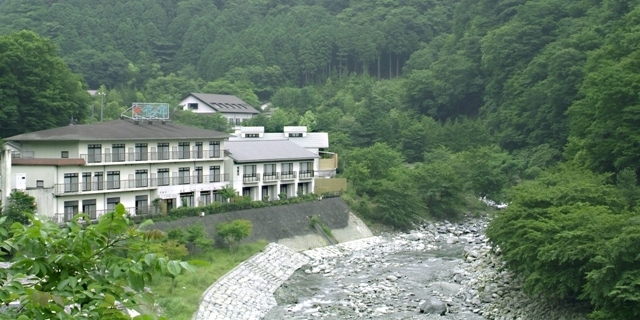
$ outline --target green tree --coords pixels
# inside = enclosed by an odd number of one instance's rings
[[[230,222],[222,223],[216,225],[216,235],[221,238],[225,240],[228,244],[231,249],[234,244],[237,244],[243,239],[247,237],[251,234],[252,227],[252,223],[248,220],[241,219],[237,219]]]
[[[192,270],[191,266],[185,262],[170,260],[139,250],[135,242],[146,241],[162,235],[158,230],[144,231],[145,223],[136,228],[131,228],[125,216],[125,208],[119,203],[115,211],[101,216],[97,224],[81,222],[83,215],[79,215],[62,227],[53,222],[40,220],[29,215],[31,225],[13,224],[12,237],[2,242],[2,248],[14,256],[10,268],[0,269],[0,300],[5,304],[20,302],[21,308],[8,308],[3,311],[3,317],[14,319],[72,319],[76,318],[103,319],[128,319],[132,318],[122,309],[127,308],[146,315],[153,306],[152,295],[145,290],[145,285],[158,273],[166,273],[175,276],[186,270]],[[146,319],[152,315],[137,318]]]
[[[308,131],[311,132],[315,130],[317,126],[317,122],[315,114],[311,111],[309,110],[301,117],[298,123],[298,125],[302,126],[306,126]]]
[[[427,216],[427,208],[421,200],[416,187],[414,183],[407,172],[400,172],[391,180],[383,180],[377,189],[377,195],[373,199],[376,205],[373,213],[373,217],[384,224],[393,226],[397,228],[404,229],[409,228],[411,224],[419,219]]]
[[[10,195],[7,200],[7,208],[3,212],[4,216],[7,218],[5,222],[7,226],[11,226],[15,222],[23,224],[28,224],[28,215],[36,215],[37,207],[35,202],[35,198],[21,191],[17,191],[12,191]]]
[[[0,74],[4,75],[0,79],[0,136],[5,137],[27,132],[42,130],[60,126],[67,125],[72,117],[81,121],[87,116],[89,102],[89,96],[84,87],[80,76],[72,73],[62,60],[57,55],[55,46],[48,40],[44,39],[29,31],[22,31],[14,34],[0,36]]]
[[[454,159],[451,155],[444,151],[439,151],[434,155],[430,155],[426,157],[424,163],[418,164],[411,173],[418,194],[421,201],[432,217],[440,219],[455,219],[459,217],[466,203],[465,196],[464,180],[462,178],[454,163]]]

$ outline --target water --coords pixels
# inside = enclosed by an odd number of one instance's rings
[[[485,319],[472,313],[459,310],[448,310],[455,312],[444,317],[420,314],[420,305],[432,296],[436,296],[447,302],[453,301],[461,286],[453,281],[453,272],[462,261],[464,245],[458,244],[449,245],[439,243],[439,250],[400,250],[394,253],[385,253],[384,248],[376,247],[358,251],[349,256],[327,259],[323,265],[325,269],[317,273],[305,273],[313,267],[303,267],[291,276],[275,294],[278,305],[269,312],[264,319]]]

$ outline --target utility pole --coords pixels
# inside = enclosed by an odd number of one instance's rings
[[[98,92],[98,93],[101,97],[101,107],[100,118],[100,122],[104,121],[103,120],[103,116],[104,102],[104,96],[107,94],[104,92]]]

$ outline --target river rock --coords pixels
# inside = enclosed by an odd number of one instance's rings
[[[459,242],[459,238],[455,237],[449,237],[446,242],[448,243],[446,244],[455,244]]]
[[[450,295],[454,295],[463,287],[460,285],[455,283],[441,282],[433,282],[430,286],[431,289],[436,291],[440,293],[441,294],[449,296]]]
[[[445,303],[438,299],[434,297],[430,297],[430,298],[425,301],[425,302],[421,304],[420,309],[420,313],[431,314],[444,315],[446,312],[446,307]]]

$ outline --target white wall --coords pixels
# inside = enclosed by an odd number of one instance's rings
[[[26,184],[27,189],[36,188],[36,181],[41,179],[44,183],[44,188],[53,188],[54,184],[57,183],[56,169],[55,166],[35,166],[17,165],[13,165],[12,168],[13,173],[26,173]]]
[[[183,108],[183,110],[190,110],[195,113],[216,113],[217,111],[209,106],[198,99],[190,95],[186,98],[180,102],[180,104]],[[195,109],[189,109],[188,105],[191,103],[197,103],[198,105],[198,109],[194,110]]]
[[[190,110],[195,113],[209,114],[219,112],[193,96],[189,96],[180,102],[183,110]],[[240,119],[240,122],[245,121],[243,120],[252,118],[253,114],[244,113],[222,112],[220,113],[228,119],[234,119],[233,124],[237,124],[236,123],[235,119]],[[188,105],[191,103],[198,103],[198,109],[189,109]]]
[[[77,142],[57,141],[48,141],[44,142],[38,141],[27,141],[21,143],[21,152],[34,151],[34,158],[61,158],[61,151],[69,151],[69,158],[80,158],[79,145]],[[86,145],[85,150],[86,152]]]

